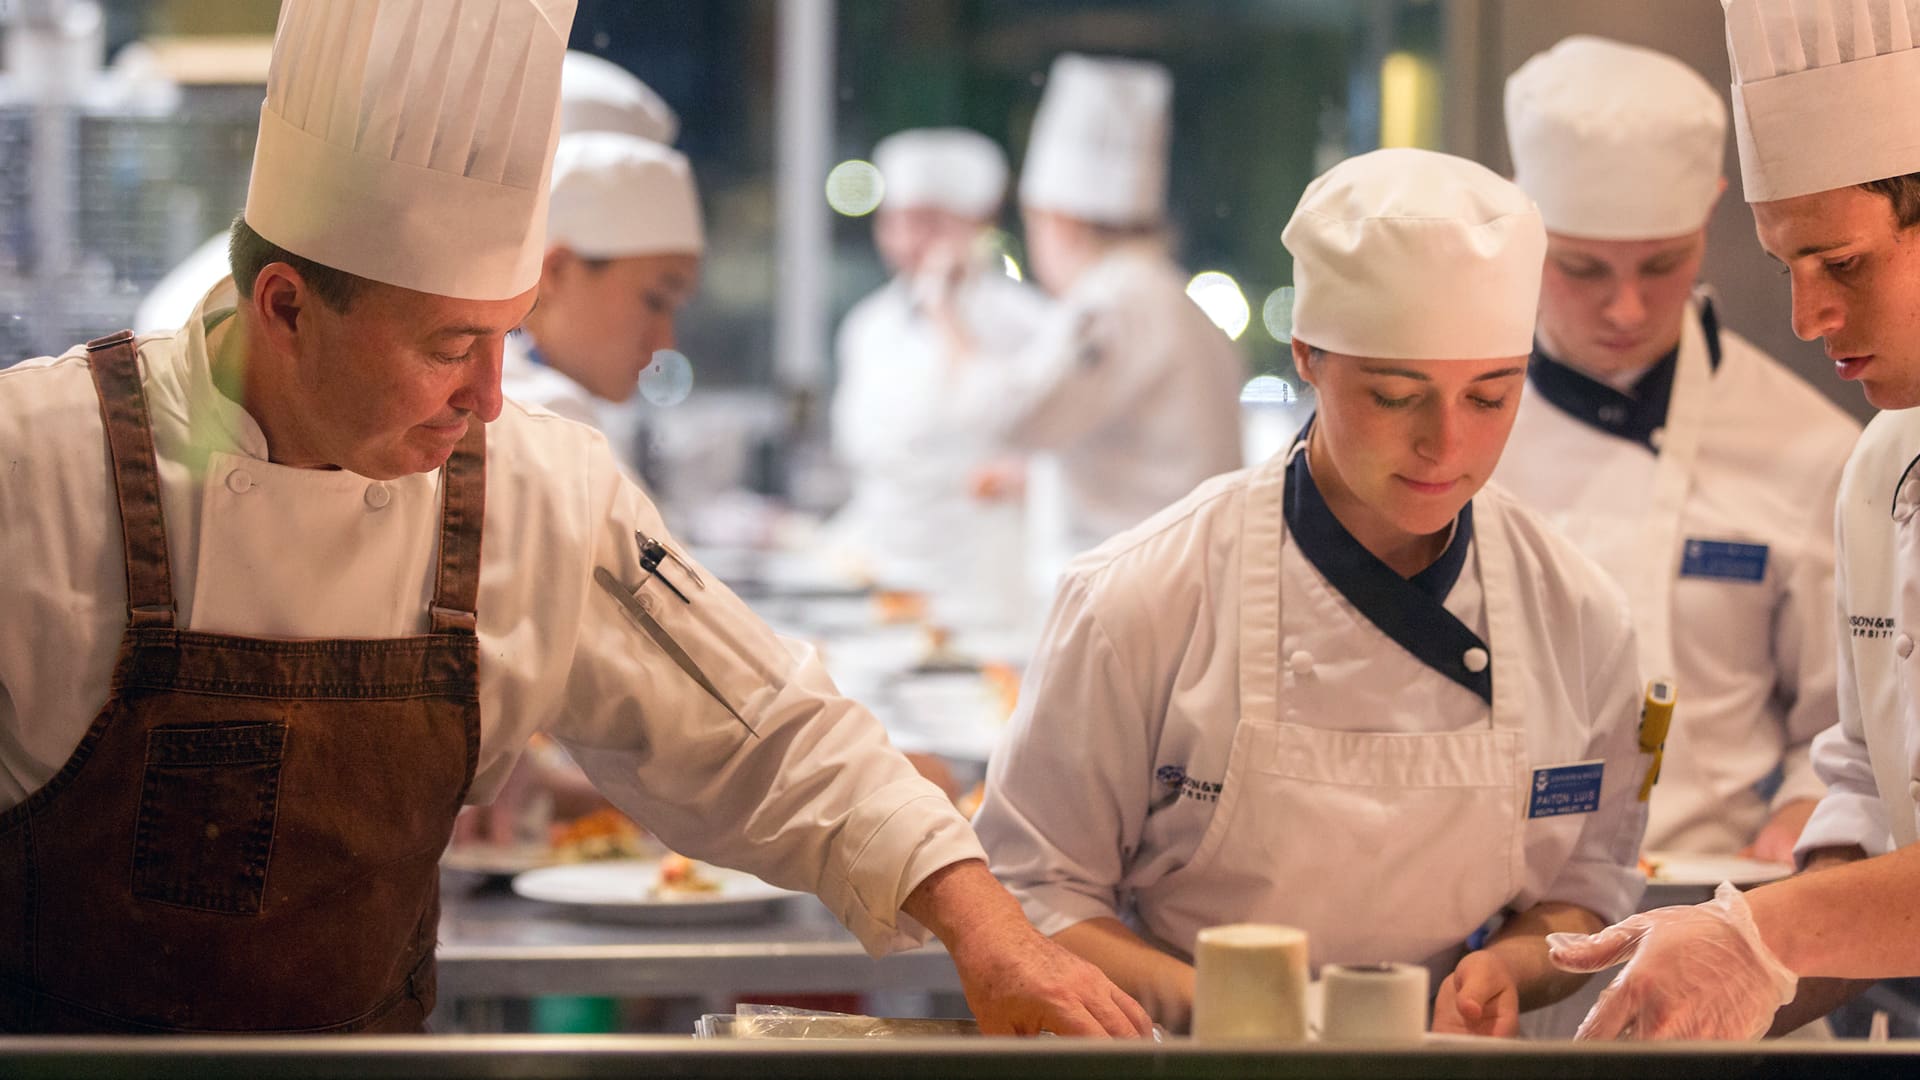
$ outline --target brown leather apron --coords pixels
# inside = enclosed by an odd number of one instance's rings
[[[430,633],[389,640],[271,640],[176,629],[155,454],[132,336],[124,333],[88,345],[109,444],[125,541],[129,615],[107,702],[64,767],[46,786],[0,817],[0,1028],[17,1031],[252,1032],[418,1031],[432,1007],[439,895],[437,863],[473,775],[479,735],[476,605],[484,495],[484,428],[476,423],[444,468],[440,549]],[[353,590],[352,580],[314,585]]]

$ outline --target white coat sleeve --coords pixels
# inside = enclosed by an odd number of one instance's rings
[[[1826,787],[1814,770],[1811,752],[1814,738],[1838,721],[1837,656],[1834,618],[1834,533],[1824,520],[1816,519],[1807,533],[1781,603],[1775,612],[1771,648],[1776,670],[1775,696],[1786,704],[1781,785],[1771,803],[1775,811],[1796,800],[1821,798]],[[1838,495],[1839,467],[1822,490],[1823,505],[1835,505]]]
[[[966,358],[955,366],[947,424],[1023,451],[1065,450],[1124,415],[1132,414],[1153,390],[1153,381],[1180,367],[1158,355],[1168,344],[1167,323],[1177,321],[1178,312],[1167,310],[1168,298],[1141,294],[1139,289],[1099,297],[1064,301],[1053,310],[1027,346],[1009,363],[989,363],[979,357]]]
[[[1084,578],[1073,572],[1062,583],[1022,690],[1008,735],[990,764],[984,800],[974,821],[997,877],[1019,898],[1029,919],[1048,936],[1089,919],[1119,915],[1121,885],[1130,853],[1137,849],[1147,810],[1153,735],[1161,718],[1151,715],[1135,684],[1147,664],[1130,664],[1109,636]]]
[[[1848,571],[1844,514],[1836,513],[1834,617],[1837,673],[1837,722],[1812,741],[1811,764],[1826,790],[1795,847],[1796,862],[1803,866],[1809,854],[1823,848],[1858,845],[1869,855],[1885,854],[1892,847],[1890,827],[1874,776],[1863,724],[1864,718],[1851,651],[1851,637],[1846,608]]]
[[[1572,854],[1541,899],[1571,904],[1595,913],[1605,924],[1616,922],[1635,912],[1646,884],[1637,864],[1646,826],[1648,806],[1637,797],[1651,758],[1638,750],[1638,729],[1645,688],[1639,678],[1634,634],[1621,603],[1618,621],[1590,620],[1587,631],[1595,636],[1600,661],[1587,671],[1585,698],[1590,710],[1590,733],[1585,756],[1605,762],[1599,808],[1586,816]]]
[[[598,454],[593,508],[600,516],[590,562],[571,586],[586,592],[565,691],[565,707],[552,732],[607,797],[679,852],[754,873],[773,884],[816,893],[874,955],[925,941],[927,932],[898,911],[908,894],[935,869],[984,854],[974,835],[944,794],[889,745],[878,722],[863,706],[840,696],[810,647],[778,637],[718,580],[696,567],[700,580],[670,561],[663,568],[692,602],[684,604],[654,582],[639,590],[658,620],[752,728],[750,732],[682,669],[591,578],[597,565],[631,586],[642,581],[634,531],[673,543],[651,502]]]

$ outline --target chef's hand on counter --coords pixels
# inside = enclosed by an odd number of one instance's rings
[[[956,966],[967,1001],[984,1033],[1030,1035],[1044,1031],[1062,1035],[1150,1037],[1152,1024],[1141,1006],[1120,990],[1098,969],[1039,933],[1027,920],[1018,903],[977,859],[946,866],[928,877],[909,896],[902,909],[933,932],[944,943]]]
[[[1484,949],[1468,954],[1442,983],[1435,1001],[1431,1028],[1434,1032],[1504,1037],[1517,1035],[1519,1030],[1519,988],[1512,970],[1502,958],[1491,950]]]
[[[1518,1036],[1520,1012],[1560,1001],[1587,981],[1557,969],[1547,955],[1550,935],[1591,933],[1604,925],[1600,917],[1582,906],[1558,901],[1546,901],[1507,916],[1485,946],[1467,954],[1441,985],[1435,1000],[1432,1027],[1433,1032],[1503,1037]]]
[[[1625,961],[1626,967],[1604,991],[1576,1034],[1577,1039],[1755,1040],[1767,1032],[1781,1006],[1793,1000],[1798,979],[1762,939],[1745,896],[1724,882],[1709,903],[1644,911],[1591,936],[1555,934],[1548,941],[1553,962],[1568,971],[1594,972]]]

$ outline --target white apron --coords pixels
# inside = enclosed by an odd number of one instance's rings
[[[1312,673],[1313,657],[1255,648],[1239,650],[1240,713],[1218,807],[1191,861],[1141,891],[1139,908],[1149,931],[1164,942],[1188,942],[1204,926],[1231,921],[1272,922],[1310,928],[1311,965],[1421,959],[1442,978],[1463,954],[1466,939],[1520,891],[1526,865],[1524,836],[1529,763],[1512,586],[1516,572],[1503,528],[1476,530],[1474,552],[1479,562],[1493,673],[1514,673],[1493,681],[1493,705],[1484,723],[1449,732],[1362,732],[1325,730],[1316,719],[1352,709],[1338,685],[1326,685]],[[1241,542],[1240,641],[1284,643],[1282,554],[1290,542],[1283,518],[1285,468],[1268,466],[1252,484]],[[1432,698],[1412,687],[1400,699],[1409,713],[1430,714]],[[1477,838],[1472,845],[1433,845],[1437,822],[1451,835]],[[1396,726],[1384,716],[1373,727]]]

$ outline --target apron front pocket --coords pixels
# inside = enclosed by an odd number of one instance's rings
[[[217,913],[257,914],[262,910],[265,880],[273,836],[286,727],[281,721],[231,724],[157,727],[149,735],[133,854],[132,887],[135,898]]]

